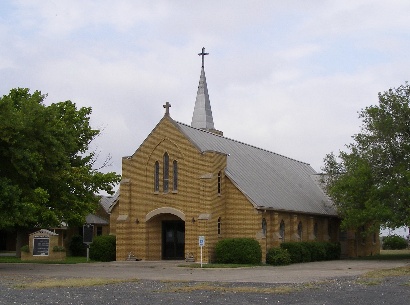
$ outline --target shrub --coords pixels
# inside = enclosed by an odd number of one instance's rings
[[[306,262],[310,261],[310,253],[306,247],[300,242],[283,242],[280,247],[287,250],[289,254],[291,259],[291,263],[297,263]]]
[[[217,263],[248,264],[256,264],[261,262],[262,257],[262,253],[260,245],[255,239],[247,238],[230,238],[219,241],[216,245],[215,249],[216,261]]]
[[[303,243],[303,245],[310,253],[310,261],[321,261],[326,259],[326,254],[325,243],[319,242],[307,242]]]
[[[301,248],[302,254],[301,252],[302,258],[302,262],[310,262],[312,261],[311,254],[309,247],[305,244],[307,243],[299,243],[301,244]]]
[[[389,235],[391,236],[384,237],[383,240],[383,244],[382,248],[386,250],[398,250],[407,248],[408,244],[406,240],[402,237],[397,235]]]
[[[69,244],[69,249],[71,256],[86,256],[86,251],[87,247],[83,242],[83,237],[79,235],[73,235]]]
[[[61,246],[54,246],[53,248],[53,252],[65,252],[65,248]]]
[[[93,243],[90,246],[90,259],[96,260],[99,261],[114,261],[116,258],[116,236],[114,235],[105,235],[101,236],[98,236],[93,239]]]
[[[325,244],[326,258],[324,259],[329,260],[336,260],[340,259],[341,255],[341,244],[338,242],[326,242]]]
[[[20,248],[22,252],[30,253],[29,252],[29,245],[25,245]]]
[[[272,248],[268,250],[266,257],[266,263],[272,265],[279,266],[284,265],[288,265],[291,263],[291,259],[289,254],[287,250],[286,249],[278,248]]]
[[[287,250],[289,254],[291,259],[291,263],[297,263],[315,261],[328,260],[332,260],[339,259],[341,254],[341,248],[340,243],[320,242],[287,242],[281,244],[281,248]]]

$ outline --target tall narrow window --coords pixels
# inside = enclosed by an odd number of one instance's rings
[[[154,167],[154,192],[159,192],[159,163],[160,162],[156,161]]]
[[[218,175],[218,187],[217,185],[218,189],[218,195],[221,194],[221,173],[219,170]]]
[[[266,237],[267,231],[267,223],[265,218],[263,218],[262,221],[262,234],[265,238]]]
[[[328,224],[328,235],[331,240],[333,235],[332,223],[329,219]]]
[[[166,152],[163,157],[163,191],[164,193],[168,192],[169,188],[169,156],[167,152]]]
[[[359,230],[359,237],[361,240],[361,242],[363,245],[366,244],[366,240],[365,227],[363,226],[361,226]]]
[[[299,242],[300,241],[302,241],[302,232],[303,234],[302,222],[299,222],[298,227]]]
[[[178,163],[175,159],[173,162],[173,191],[177,191],[178,189]]]
[[[282,242],[285,242],[285,223],[283,219],[280,224],[279,232]]]
[[[217,234],[220,235],[221,233],[221,217],[218,218],[217,227]]]
[[[314,224],[314,230],[313,231],[315,239],[319,238],[318,237],[318,224],[316,221]]]

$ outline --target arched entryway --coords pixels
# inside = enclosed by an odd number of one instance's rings
[[[156,209],[146,214],[147,234],[147,258],[150,260],[160,259],[167,260],[185,259],[185,216],[183,212],[173,208],[165,207],[163,208]]]

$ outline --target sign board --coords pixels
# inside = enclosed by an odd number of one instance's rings
[[[33,256],[48,256],[49,254],[49,243],[50,245],[49,237],[47,236],[34,236],[33,241]]]
[[[87,224],[83,226],[83,243],[87,244],[88,245],[92,243],[93,241],[93,236],[94,226],[89,224]]]
[[[199,236],[199,246],[201,247],[205,246],[205,236]]]

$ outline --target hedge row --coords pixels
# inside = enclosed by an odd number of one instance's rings
[[[222,240],[217,243],[215,249],[216,261],[217,263],[234,264],[257,264],[261,262],[262,254],[261,248],[259,243],[255,239],[247,238],[228,238]]]
[[[269,249],[267,255],[266,260],[267,264],[276,265],[286,265],[292,263],[310,262],[314,261],[333,260],[339,259],[341,254],[341,250],[340,243],[320,242],[286,242],[281,244],[280,248],[273,248]]]
[[[382,244],[382,248],[385,250],[396,250],[405,249],[408,247],[408,243],[406,239],[400,236],[396,235],[392,235],[384,237],[383,236]]]

